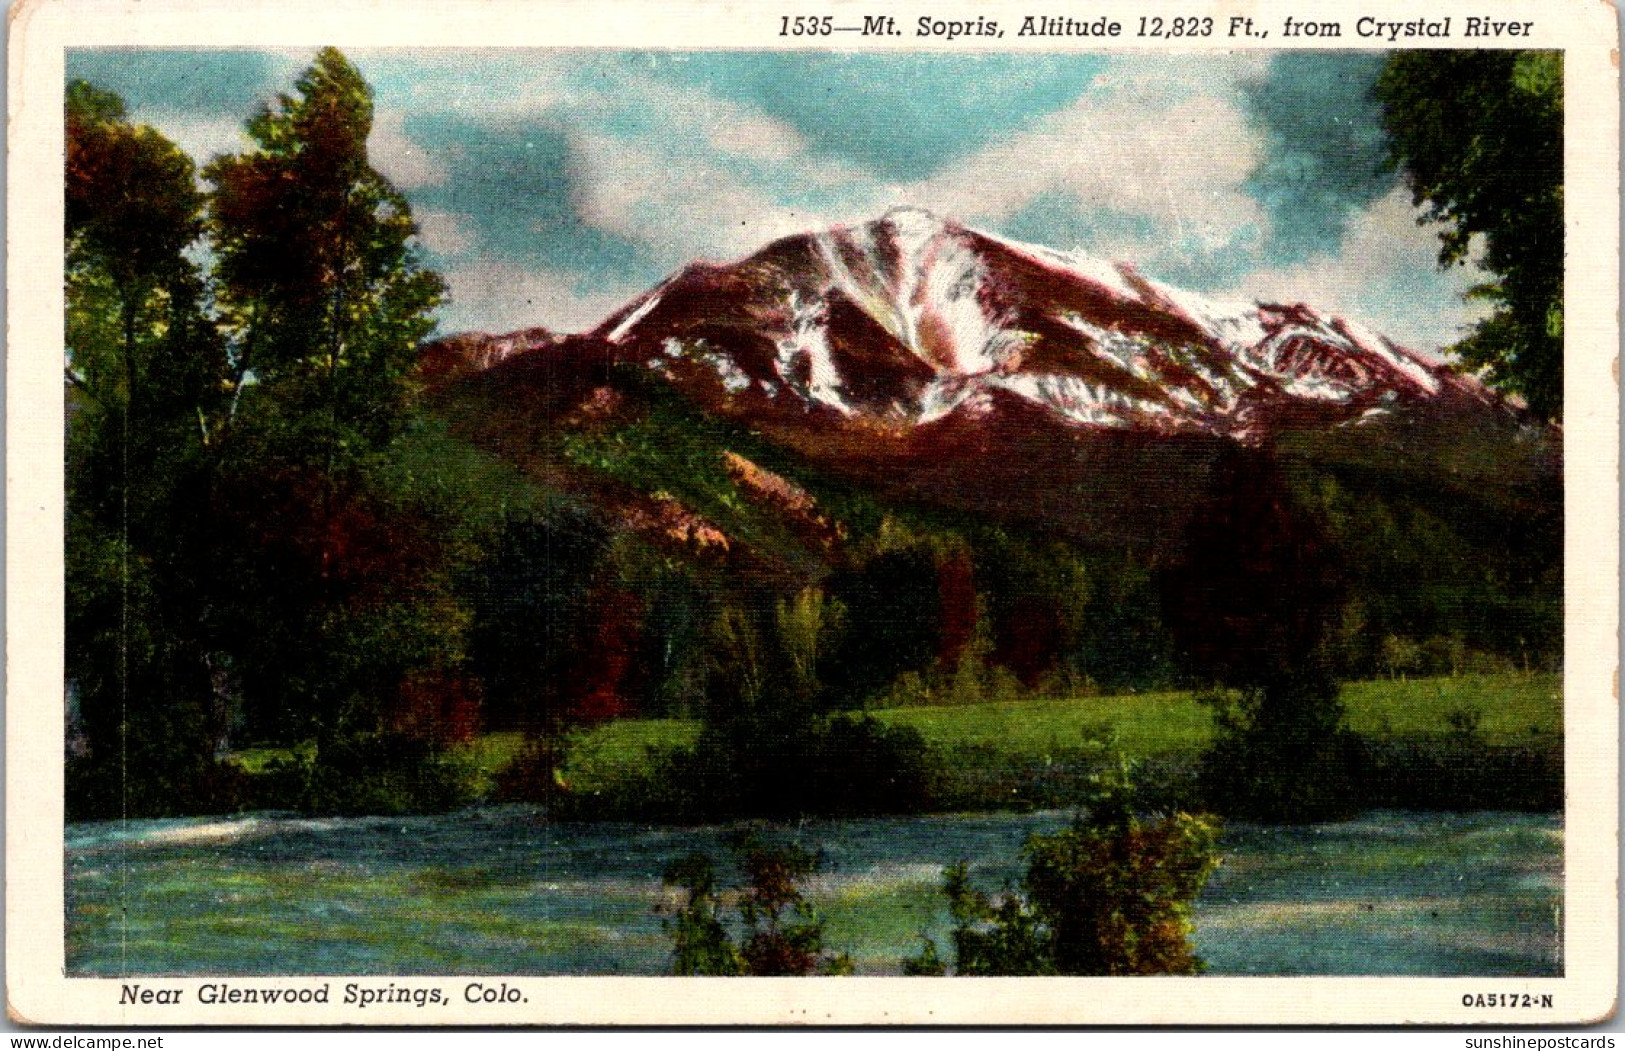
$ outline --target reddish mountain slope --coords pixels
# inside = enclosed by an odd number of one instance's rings
[[[542,329],[501,337],[457,336],[430,349],[442,376],[468,375],[515,412],[595,419],[630,372],[673,388],[701,411],[741,424],[844,476],[893,496],[1046,523],[1076,537],[1140,541],[1180,528],[1221,447],[1306,442],[1332,458],[1417,460],[1417,473],[1444,472],[1442,484],[1471,486],[1516,475],[1556,475],[1561,437],[1476,380],[1341,318],[1328,317],[1303,304],[1219,304],[1140,276],[1131,267],[998,238],[913,209],[897,209],[874,223],[785,238],[734,264],[692,264],[584,334],[556,339]]]

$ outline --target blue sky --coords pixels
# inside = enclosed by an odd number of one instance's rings
[[[442,313],[442,330],[583,329],[692,259],[736,259],[776,236],[877,217],[896,204],[916,205],[993,232],[1133,263],[1144,273],[1220,298],[1300,300],[1352,316],[1422,351],[1454,342],[1477,315],[1461,295],[1479,276],[1472,269],[1436,270],[1436,237],[1416,224],[1408,195],[1382,163],[1385,145],[1370,88],[1383,59],[1378,53],[1102,54],[850,54],[807,52],[660,52],[494,49],[348,51],[377,94],[370,156],[413,203],[426,259],[448,278],[453,300]],[[240,128],[257,106],[288,90],[313,53],[292,51],[119,49],[69,51],[66,72],[122,94],[134,119],[157,127],[199,160],[249,146]]]

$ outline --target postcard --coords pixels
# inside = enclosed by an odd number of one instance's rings
[[[1577,1025],[1610,1016],[1618,988],[1618,33],[1614,9],[1590,2],[817,3],[445,0],[430,3],[24,0],[11,16],[7,367],[7,1007],[14,1022],[65,1025]]]

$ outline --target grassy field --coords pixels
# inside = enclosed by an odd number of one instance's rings
[[[1212,740],[1213,714],[1186,691],[950,706],[906,707],[877,710],[872,715],[883,723],[917,729],[963,781],[1042,778],[1052,769],[1065,779],[1084,776],[1080,763],[1116,754],[1166,769],[1189,768]],[[1470,730],[1473,739],[1484,746],[1557,746],[1563,730],[1561,676],[1511,674],[1350,683],[1342,691],[1352,730],[1374,740],[1446,740]],[[589,793],[651,774],[653,757],[693,743],[700,729],[696,721],[623,719],[579,733],[571,743],[564,775],[572,789]],[[526,743],[520,733],[492,733],[453,750],[448,757],[476,798],[490,798],[503,772],[522,752]],[[236,761],[251,774],[262,772],[271,760],[291,753],[274,748],[238,752]],[[1029,805],[1054,805],[1043,794],[1024,800]],[[986,789],[966,788],[974,795]]]
[[[898,708],[876,711],[874,717],[888,724],[914,727],[936,748],[976,751],[1008,761],[1036,763],[1086,752],[1115,751],[1139,760],[1183,762],[1199,756],[1212,738],[1212,715],[1191,693],[1169,693],[1033,700],[992,704]],[[1447,735],[1470,723],[1485,745],[1507,745],[1560,738],[1562,731],[1562,679],[1556,675],[1499,675],[1351,683],[1343,691],[1352,730],[1376,737]],[[620,720],[583,735],[572,751],[567,773],[574,784],[590,786],[641,767],[650,753],[691,743],[699,729],[696,722],[669,720]],[[479,747],[487,756],[498,750],[483,742]]]
[[[1519,744],[1534,736],[1560,737],[1563,731],[1562,677],[1554,674],[1512,675],[1420,679],[1409,681],[1373,681],[1348,684],[1343,695],[1349,710],[1351,728],[1357,732],[1382,736],[1451,732],[1450,717],[1457,712],[1476,712],[1480,718],[1476,731],[1489,745]]]

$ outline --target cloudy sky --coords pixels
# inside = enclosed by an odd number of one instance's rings
[[[1477,315],[1461,295],[1480,276],[1471,269],[1438,272],[1435,234],[1416,226],[1409,196],[1383,167],[1384,141],[1370,89],[1383,58],[1377,53],[1112,54],[871,54],[505,50],[357,50],[346,52],[377,92],[372,161],[408,196],[421,227],[426,260],[448,278],[453,302],[442,312],[441,329],[503,331],[538,323],[564,332],[585,328],[692,259],[736,259],[776,236],[877,217],[896,204],[911,204],[1008,236],[1134,263],[1143,273],[1220,298],[1300,300],[1357,318],[1420,350],[1453,343]],[[158,127],[199,161],[250,145],[240,128],[257,107],[290,87],[314,52],[72,50],[66,72],[122,94],[135,120]]]

